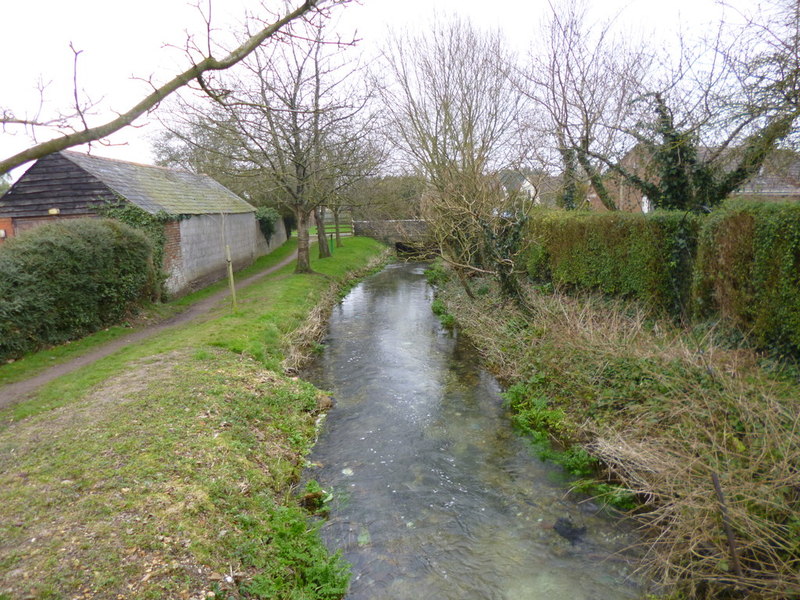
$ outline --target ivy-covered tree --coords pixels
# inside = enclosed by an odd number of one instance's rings
[[[790,109],[765,119],[764,125],[753,129],[752,133],[732,148],[730,139],[716,148],[701,147],[696,131],[690,127],[680,128],[676,125],[673,113],[661,93],[651,94],[655,119],[651,138],[639,133],[640,146],[639,151],[649,164],[643,169],[631,170],[621,162],[610,161],[601,155],[596,155],[605,161],[610,169],[647,197],[655,208],[704,212],[719,204],[756,174],[780,141],[789,135],[800,113],[797,109]]]

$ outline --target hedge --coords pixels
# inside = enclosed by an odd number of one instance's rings
[[[621,212],[597,213],[562,211],[540,211],[530,219],[530,246],[527,259],[527,272],[534,281],[555,283],[570,288],[592,289],[607,294],[635,298],[677,315],[683,315],[688,304],[692,278],[692,263],[701,220],[698,216],[677,211],[662,211],[647,215]]]
[[[156,279],[152,258],[152,245],[144,235],[117,221],[102,219],[70,219],[41,226],[9,240],[0,247],[0,359],[15,358],[35,349],[68,341],[120,321],[135,304],[149,297],[154,290]]]
[[[779,353],[800,356],[800,203],[740,201],[730,201],[709,216],[701,233],[696,264],[693,295],[695,315],[702,318],[718,315],[750,334],[756,345]]]

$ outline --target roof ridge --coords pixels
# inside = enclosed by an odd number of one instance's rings
[[[139,162],[89,154],[72,150],[60,150],[59,154],[70,154],[85,158],[132,165],[135,166],[176,172],[199,176],[207,177],[213,179],[208,175],[204,173],[196,173],[183,168],[176,168],[164,166],[148,164]]]

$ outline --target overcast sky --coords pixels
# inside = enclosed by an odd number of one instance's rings
[[[197,8],[185,0],[142,0],[123,4],[108,0],[18,0],[4,3],[0,40],[0,108],[11,108],[18,117],[34,117],[40,105],[38,88],[44,85],[44,115],[72,105],[73,56],[70,43],[81,52],[78,64],[78,84],[83,98],[90,98],[106,110],[125,111],[148,93],[147,79],[160,84],[188,65],[184,48],[188,34],[204,39],[205,22]],[[435,17],[456,14],[472,19],[476,24],[503,30],[512,46],[524,53],[548,8],[547,0],[363,0],[337,9],[337,29],[347,38],[356,28],[364,52],[379,47],[392,28],[423,28]],[[619,26],[665,44],[679,27],[691,36],[712,28],[724,10],[717,0],[588,0],[592,12],[599,21],[615,17]],[[148,144],[155,127],[142,118],[138,128],[128,128],[110,138],[116,146],[108,147],[94,146],[94,154],[147,163],[153,161]],[[246,11],[263,13],[259,0],[212,0],[212,23],[220,37],[236,28]],[[0,133],[0,157],[6,157],[31,145],[34,140],[23,134]],[[199,4],[207,8],[209,0],[199,0]],[[753,1],[740,0],[739,4],[748,5]]]

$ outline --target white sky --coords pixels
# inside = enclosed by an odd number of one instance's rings
[[[159,84],[189,65],[182,49],[189,31],[203,39],[204,23],[197,8],[188,0],[140,0],[122,5],[112,0],[16,0],[3,3],[0,35],[0,108],[11,108],[18,117],[34,117],[39,105],[38,83],[45,83],[45,111],[51,114],[60,107],[66,110],[72,105],[73,56],[69,43],[82,52],[78,65],[78,87],[107,111],[125,111],[148,92],[147,78]],[[391,28],[422,28],[436,16],[456,14],[470,18],[478,24],[501,29],[516,48],[524,52],[548,8],[547,0],[364,0],[336,9],[338,30],[348,37],[356,27],[365,52],[380,45]],[[618,15],[620,25],[650,38],[667,37],[667,32],[680,28],[690,33],[710,30],[723,12],[717,0],[587,0],[593,13],[602,20]],[[148,163],[152,161],[148,136],[156,129],[148,124],[153,119],[142,118],[136,125],[112,136],[113,147],[94,146],[94,154]],[[259,0],[212,0],[212,21],[222,34],[241,21],[246,10],[263,14]],[[0,132],[0,157],[4,158],[31,145],[34,141],[23,133]],[[754,5],[754,1],[739,0],[739,5]],[[205,8],[210,0],[199,0]],[[95,117],[89,125],[101,122]],[[276,7],[276,0],[265,0]]]

